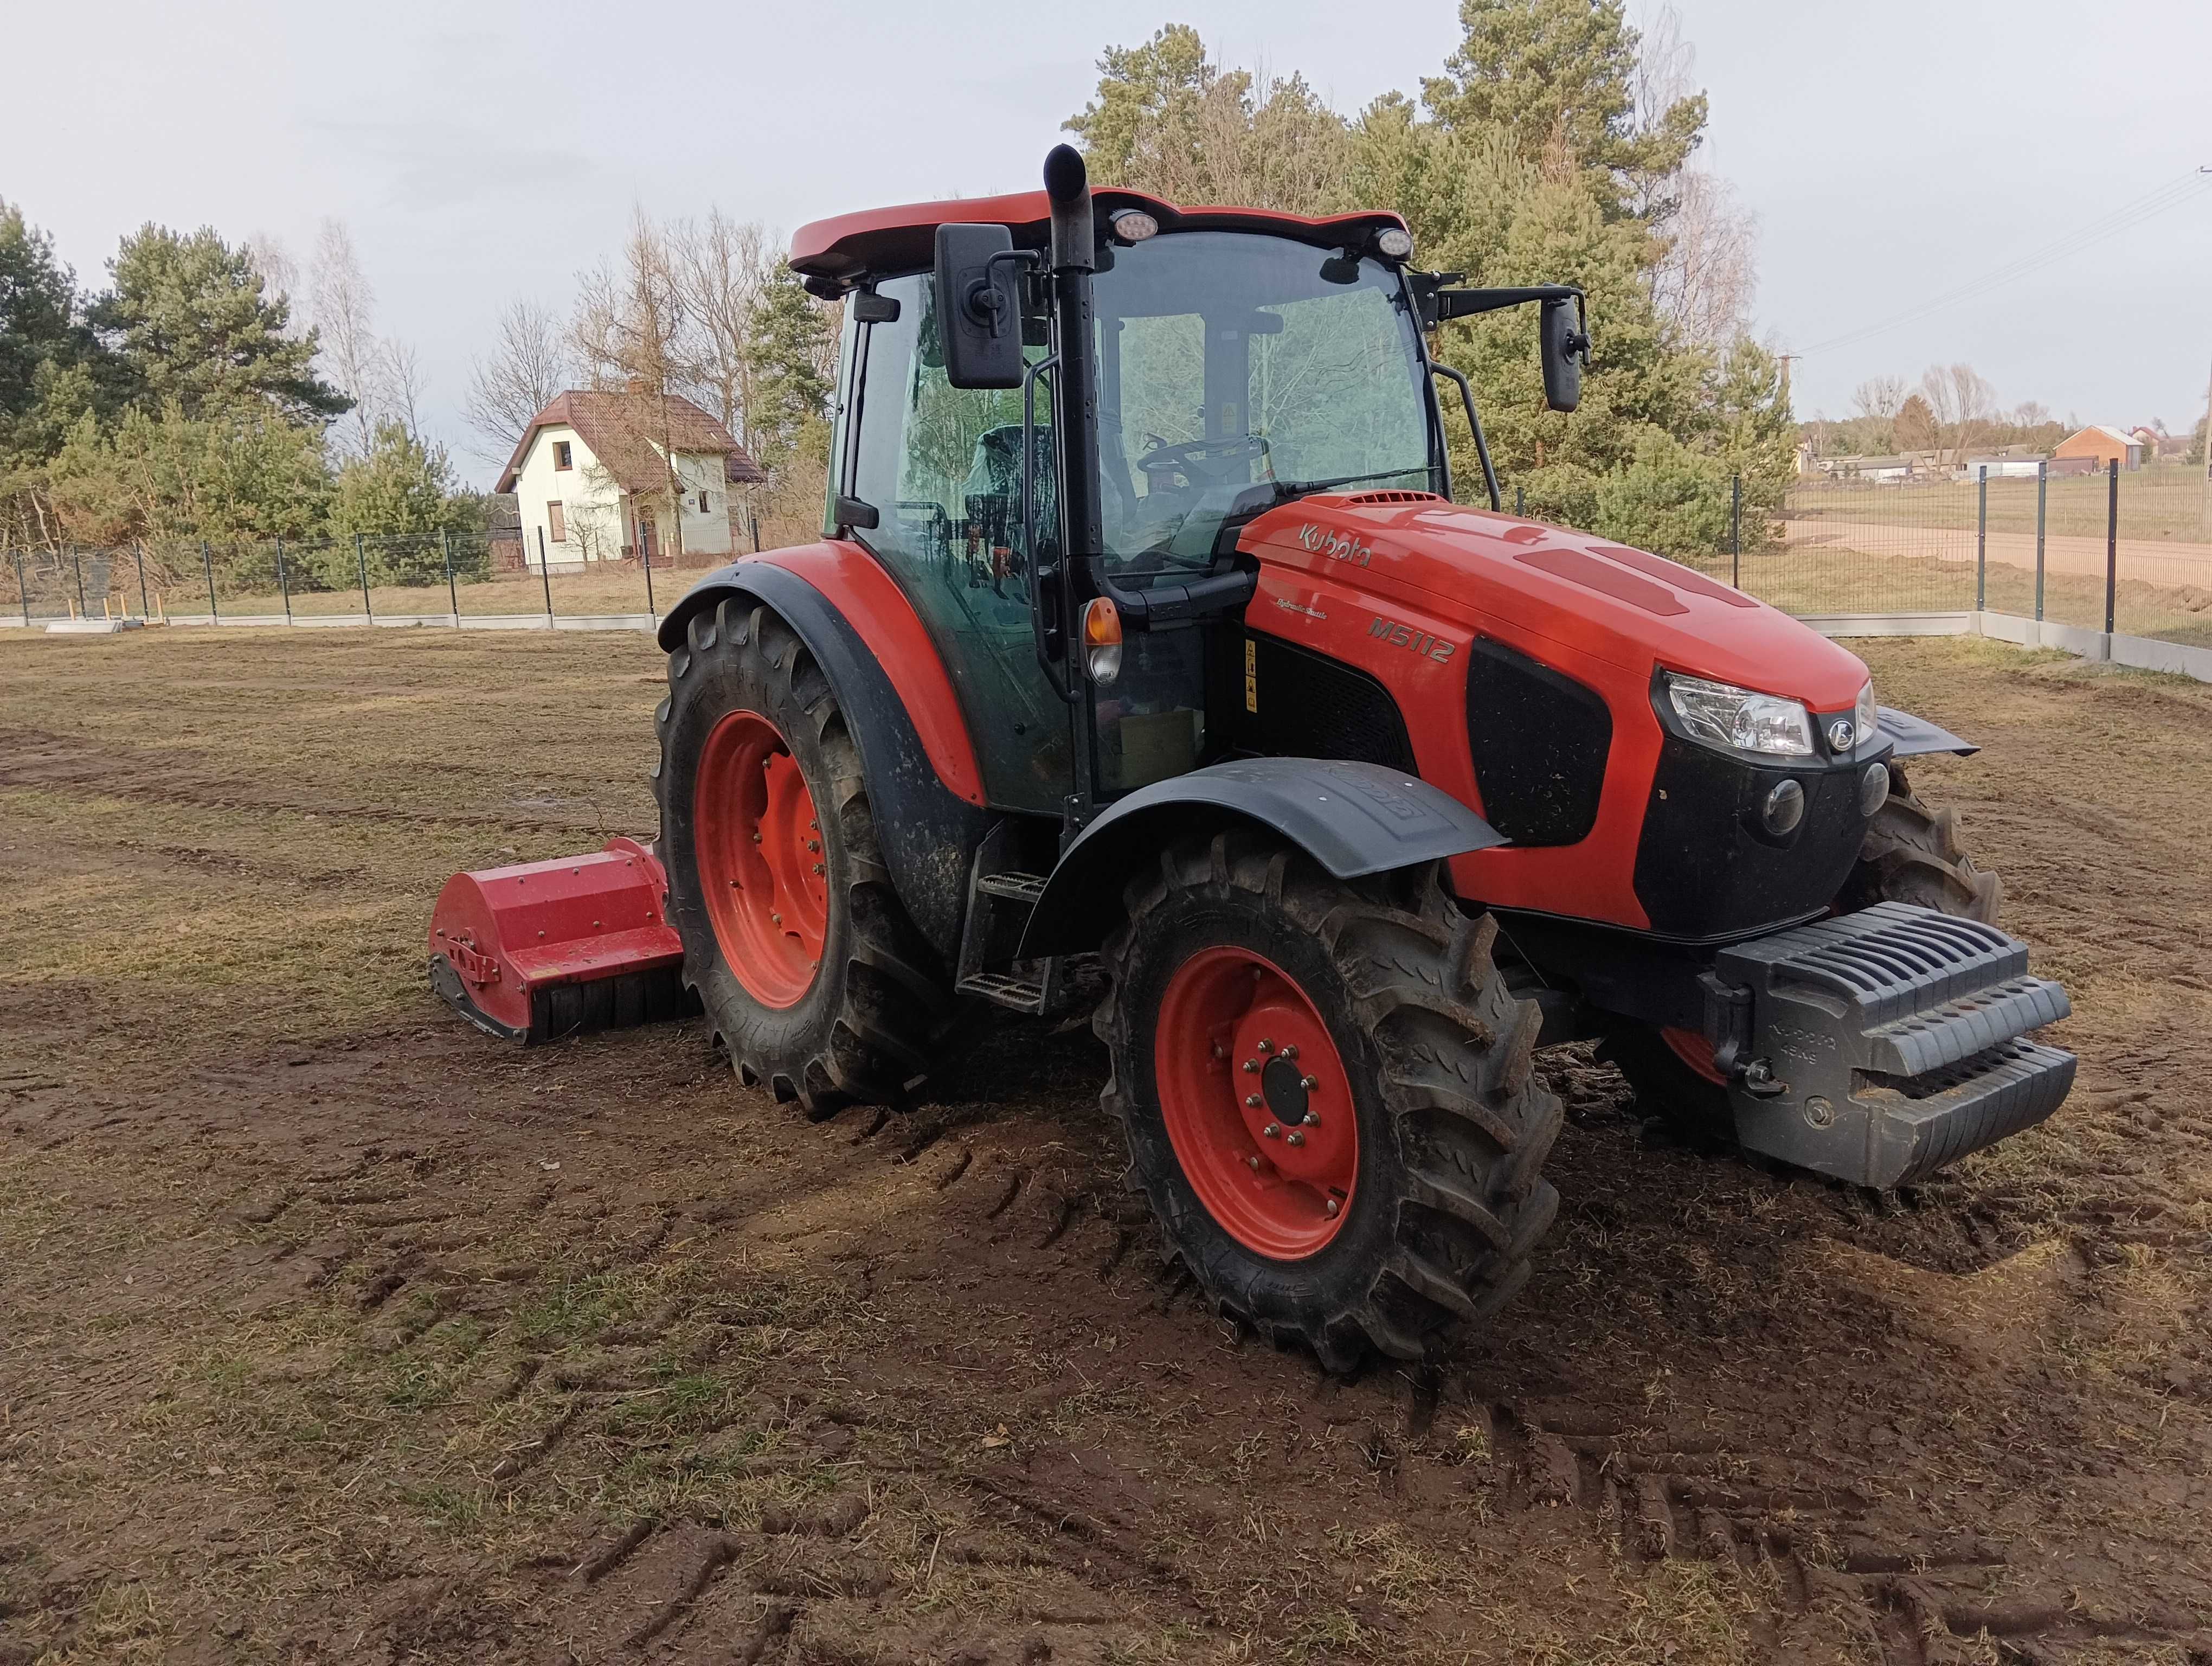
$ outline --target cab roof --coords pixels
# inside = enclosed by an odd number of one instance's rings
[[[870,279],[925,269],[933,263],[936,228],[945,223],[1006,224],[1017,246],[1043,248],[1048,240],[1049,204],[1046,192],[1036,191],[999,196],[902,205],[866,210],[811,222],[800,228],[793,239],[789,263],[816,294],[832,298]],[[1364,210],[1319,218],[1251,208],[1214,206],[1180,207],[1141,192],[1110,187],[1094,190],[1095,210],[1106,217],[1126,208],[1139,208],[1156,217],[1162,232],[1202,229],[1261,232],[1331,247],[1364,240],[1388,227],[1405,228],[1401,216],[1388,210]]]

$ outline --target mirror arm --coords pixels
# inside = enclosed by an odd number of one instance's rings
[[[1055,696],[1071,706],[1081,699],[1081,690],[1060,676],[1053,661],[1042,608],[1042,571],[1036,544],[1033,484],[1036,389],[1038,377],[1048,369],[1058,367],[1057,354],[1041,359],[1028,368],[1023,380],[1024,417],[1019,476],[1023,556],[1027,563],[1032,629],[1036,660]],[[1066,583],[1064,556],[1060,582]]]
[[[1485,436],[1476,410],[1469,381],[1464,374],[1448,365],[1432,361],[1429,367],[1432,375],[1442,375],[1454,381],[1460,390],[1486,481],[1491,508],[1495,512],[1502,512],[1502,496]]]
[[[1029,272],[1042,267],[1044,258],[1036,250],[1012,249],[993,255],[986,264],[985,275],[971,283],[962,300],[963,310],[977,323],[988,322],[994,338],[1003,333],[1006,321],[990,273],[1000,262],[1012,263]]]

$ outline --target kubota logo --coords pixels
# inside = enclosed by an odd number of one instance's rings
[[[1364,567],[1371,563],[1373,550],[1353,535],[1312,523],[1307,523],[1302,526],[1297,535],[1299,543],[1307,551],[1325,554],[1328,558]]]

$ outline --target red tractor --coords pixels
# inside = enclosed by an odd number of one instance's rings
[[[910,1096],[962,1012],[982,1002],[1042,1014],[1087,991],[1112,1067],[1103,1094],[1168,1249],[1226,1312],[1340,1369],[1370,1351],[1414,1359],[1489,1317],[1522,1283],[1558,1201],[1541,1170],[1562,1113],[1531,1067],[1539,1046],[1596,1037],[1652,1109],[1760,1154],[1865,1187],[1893,1188],[2051,1115],[2072,1085],[2074,1058],[2024,1037],[2069,1008],[1994,920],[2000,890],[1910,791],[1901,765],[1914,754],[1974,749],[1929,723],[1879,706],[1861,660],[1790,618],[1681,564],[1503,512],[1470,390],[1426,345],[1441,320],[1533,304],[1548,403],[1571,410],[1591,348],[1574,288],[1472,289],[1413,267],[1399,217],[1191,208],[1086,184],[1080,156],[1060,147],[1040,192],[858,213],[804,228],[790,258],[812,292],[846,301],[824,539],[738,561],[701,581],[662,623],[659,843],[455,879],[430,935],[433,982],[473,1021],[524,1041],[701,1006],[739,1076],[817,1116]],[[1438,378],[1474,427],[1487,508],[1454,502]]]

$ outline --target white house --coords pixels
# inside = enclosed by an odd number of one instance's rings
[[[556,570],[596,561],[645,558],[664,565],[678,554],[724,556],[733,550],[731,488],[766,478],[719,421],[682,396],[570,391],[558,396],[534,417],[499,480],[497,489],[518,496],[526,560]],[[675,529],[670,526],[672,496],[679,505]]]

